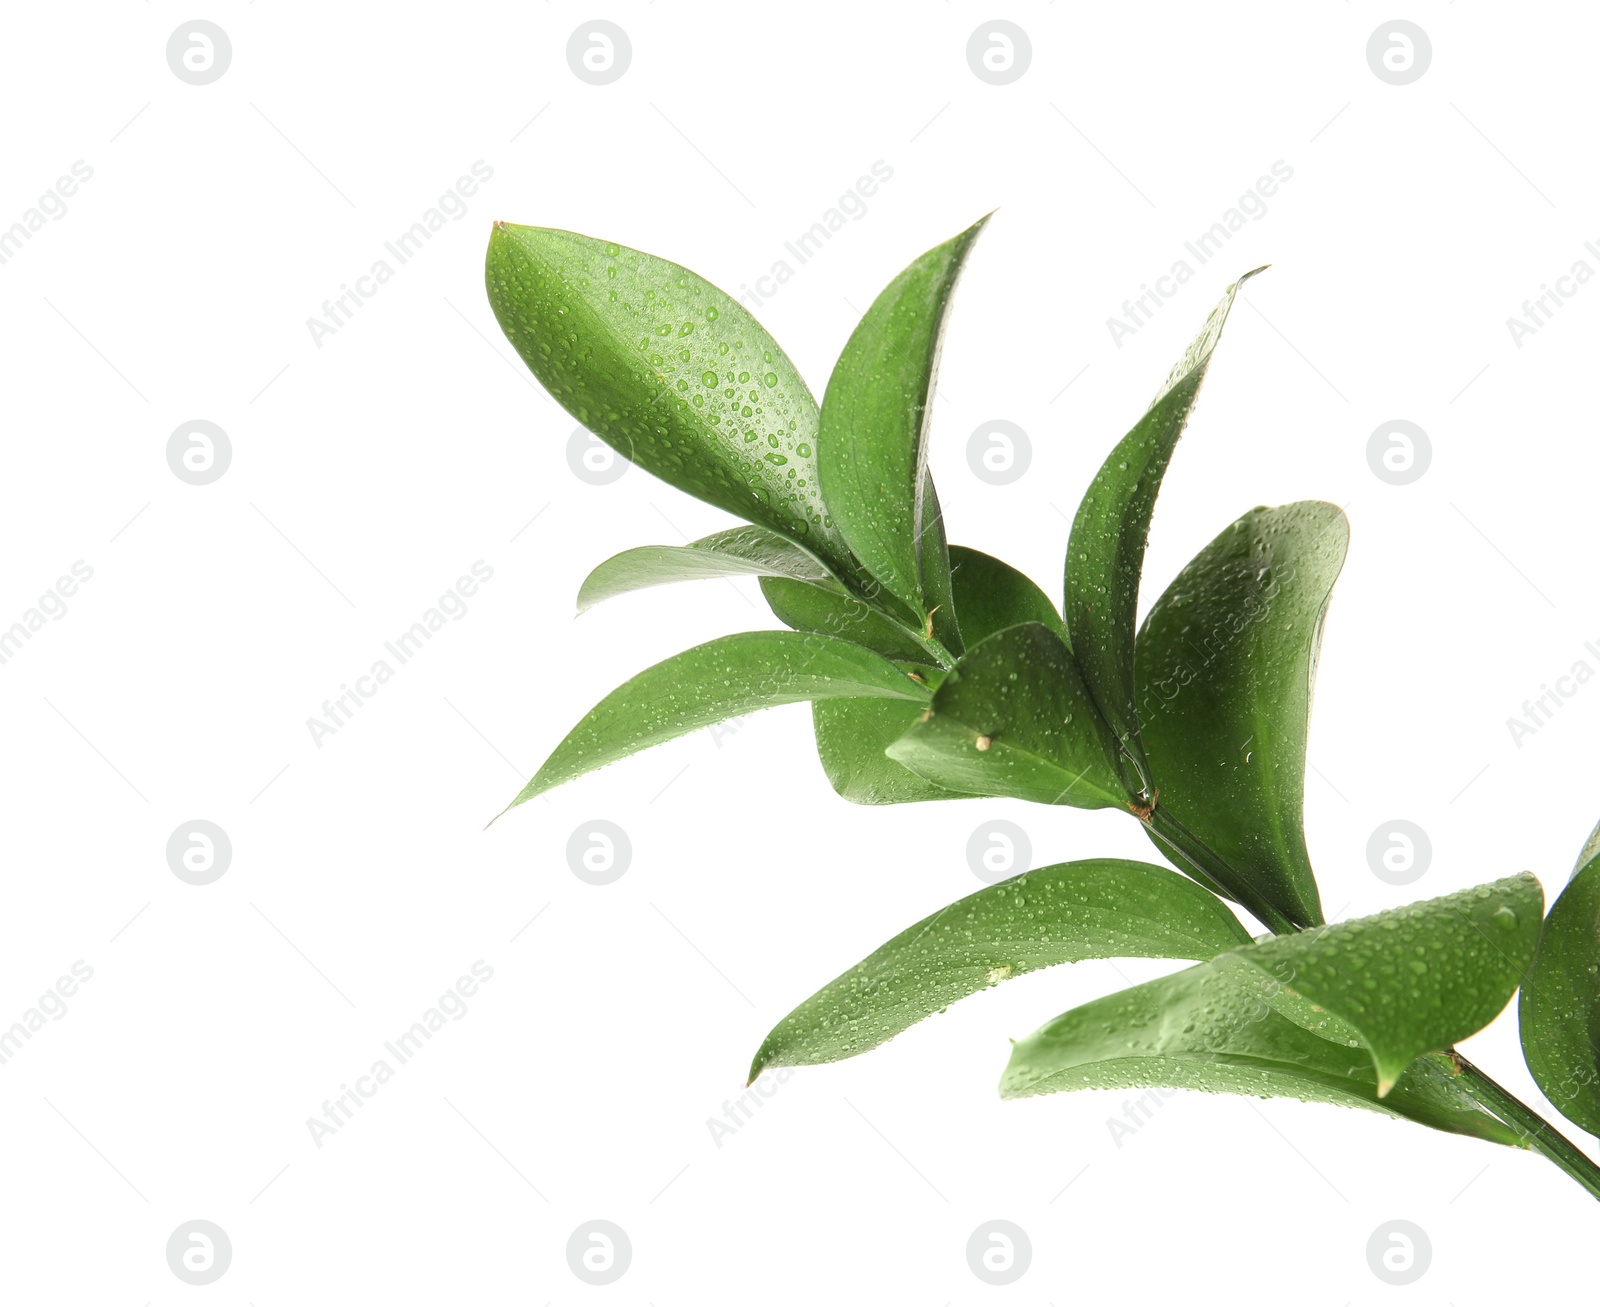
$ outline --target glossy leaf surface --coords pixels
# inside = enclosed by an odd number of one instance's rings
[[[1005,562],[975,549],[953,545],[950,550],[952,585],[955,606],[965,640],[974,645],[1007,627],[1028,622],[1038,622],[1064,637],[1065,627],[1051,600],[1032,580]]]
[[[1108,737],[1070,652],[1059,636],[1042,624],[1030,623],[1005,629],[972,648],[940,686],[926,715],[888,749],[889,756],[933,783],[969,793],[1020,798],[1036,802],[1091,808],[1123,805],[1119,781],[1108,756]]]
[[[1537,1084],[1554,1105],[1575,1124],[1591,1134],[1600,1135],[1600,830],[1598,826],[1585,848],[1571,879],[1554,903],[1543,926],[1534,962],[1523,984],[1519,1004],[1519,1023],[1524,1056]]]
[[[928,413],[937,372],[940,341],[950,298],[966,254],[983,225],[982,221],[915,260],[878,296],[854,330],[831,375],[823,400],[818,444],[822,490],[838,530],[866,570],[921,619],[934,604],[924,599],[920,554],[925,510]]]
[[[1002,981],[1060,963],[1107,957],[1208,958],[1250,940],[1246,931],[1215,896],[1169,869],[1121,859],[1094,859],[1038,868],[971,894],[910,927],[802,1003],[773,1029],[757,1054],[750,1072],[752,1081],[764,1068],[831,1062],[865,1052],[952,1003]]]
[[[1302,826],[1306,748],[1314,677],[1324,615],[1348,545],[1348,524],[1337,506],[1313,502],[1253,510],[1227,528],[1187,565],[1151,610],[1137,641],[1138,713],[1150,773],[1163,805],[1295,926],[1320,925],[1323,914]]]
[[[822,633],[860,644],[893,660],[933,665],[938,657],[912,630],[892,620],[862,599],[835,587],[823,587],[770,575],[760,581],[762,592],[776,618],[796,631]]]
[[[827,569],[815,557],[786,538],[761,527],[750,526],[723,531],[682,546],[648,545],[623,551],[597,566],[582,583],[576,605],[580,614],[604,600],[639,589],[688,580],[749,575],[780,576],[807,582],[836,585]]]
[[[929,690],[890,662],[857,645],[825,635],[760,630],[723,637],[674,656],[645,670],[607,696],[574,727],[508,808],[516,806],[562,783],[690,731],[762,708],[828,697],[865,697],[925,701]]]
[[[742,305],[693,272],[664,259],[571,232],[498,223],[491,234],[486,265],[487,294],[503,332],[537,378],[575,419],[630,460],[681,490],[802,543],[838,570],[854,567],[847,546],[827,517],[818,483],[816,453],[818,410],[812,394],[784,352]]]
[[[1064,614],[1070,642],[1082,666],[1084,679],[1125,753],[1124,780],[1131,792],[1148,794],[1138,733],[1135,672],[1135,635],[1139,584],[1154,503],[1174,449],[1188,419],[1236,293],[1251,272],[1230,287],[1149,408],[1107,457],[1081,502],[1073,523],[1066,557]]]

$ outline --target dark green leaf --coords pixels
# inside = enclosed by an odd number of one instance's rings
[[[1034,870],[966,896],[901,933],[797,1007],[770,1032],[749,1072],[752,1081],[765,1067],[807,1065],[839,1060],[867,1051],[958,1000],[1007,979],[1059,963],[1113,957],[1205,959],[1250,940],[1246,931],[1214,895],[1165,868],[1117,858],[1065,863]]]
[[[888,749],[889,756],[930,781],[965,793],[1014,797],[1039,802],[1090,808],[1123,805],[1121,787],[1108,755],[1110,741],[1071,654],[1059,635],[1037,622],[1005,629],[972,648],[941,685],[925,718]]]
[[[1001,560],[971,548],[953,546],[950,550],[952,582],[955,606],[965,639],[975,645],[1004,628],[1028,622],[1039,622],[1064,637],[1065,627],[1051,600],[1033,581]]]
[[[1537,880],[1526,874],[1365,918],[1245,945],[1185,972],[1098,1001],[1059,1017],[1016,1047],[1001,1088],[1007,1097],[1072,1088],[1150,1084],[1341,1101],[1336,1087],[1360,1101],[1395,1107],[1415,1085],[1408,1071],[1424,1053],[1441,1052],[1490,1023],[1511,998],[1532,955],[1543,903]]]
[[[1139,585],[1153,506],[1170,459],[1194,403],[1237,290],[1253,272],[1232,284],[1147,411],[1108,456],[1081,502],[1072,527],[1065,565],[1065,616],[1070,642],[1080,661],[1085,682],[1122,746],[1124,784],[1149,800],[1149,785],[1140,743],[1135,690],[1135,630]]]
[[[723,637],[678,654],[645,670],[608,695],[573,728],[507,810],[576,777],[699,728],[761,708],[832,697],[863,697],[926,701],[928,689],[888,661],[859,646],[824,635],[760,630]]]
[[[842,536],[869,573],[920,618],[927,614],[919,552],[923,535],[927,413],[934,388],[941,334],[951,295],[968,250],[984,223],[980,223],[921,256],[889,283],[857,325],[832,373],[824,397],[818,445],[824,499]]]
[[[856,643],[894,660],[932,665],[937,664],[937,656],[920,637],[856,596],[832,587],[823,587],[775,576],[762,577],[761,590],[775,616],[794,630],[828,634]]]
[[[1552,1103],[1575,1124],[1592,1134],[1600,1135],[1600,830],[1597,826],[1579,859],[1573,876],[1552,907],[1545,922],[1531,970],[1523,983],[1518,1010],[1524,1056],[1536,1082]]]
[[[1284,993],[1266,974],[1231,955],[1107,996],[1063,1014],[1014,1047],[1000,1087],[1004,1098],[1086,1089],[1168,1088],[1294,1099],[1374,1109],[1439,1129],[1511,1145],[1521,1142],[1516,1133],[1486,1112],[1455,1081],[1449,1059],[1431,1054],[1416,1060],[1386,1096],[1379,1097],[1371,1056],[1347,1026]]]
[[[786,577],[805,582],[837,586],[826,567],[805,550],[780,535],[760,527],[750,526],[719,532],[684,546],[643,546],[624,551],[603,562],[590,573],[580,588],[577,605],[580,614],[603,600],[635,590],[687,580],[748,575]]]
[[[1309,502],[1252,510],[1215,538],[1180,574],[1152,609],[1137,640],[1138,716],[1152,780],[1163,806],[1257,892],[1297,926],[1321,924],[1321,905],[1302,827],[1306,743],[1315,669],[1324,615],[1348,545],[1348,523],[1332,504]]]
[[[931,635],[953,659],[961,655],[965,648],[965,636],[958,623],[959,612],[952,587],[952,564],[942,512],[930,472],[925,477],[924,512],[919,553],[923,590],[927,607],[927,625],[931,627]]]
[[[800,375],[773,339],[740,304],[701,277],[667,260],[570,232],[496,223],[489,244],[485,276],[489,299],[504,333],[538,379],[574,418],[629,459],[678,488],[801,543],[843,574],[855,567],[843,538],[826,515],[816,473],[817,405]]]

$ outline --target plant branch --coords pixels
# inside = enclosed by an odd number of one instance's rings
[[[1563,1171],[1596,1199],[1600,1201],[1600,1166],[1557,1131],[1551,1124],[1456,1051],[1447,1050],[1460,1066],[1460,1077],[1471,1094],[1490,1112],[1519,1133],[1525,1146],[1539,1153]]]

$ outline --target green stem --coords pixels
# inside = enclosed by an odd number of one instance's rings
[[[1223,859],[1158,802],[1145,820],[1152,834],[1180,855],[1180,865],[1197,874],[1208,887],[1236,900],[1275,934],[1293,933],[1301,928],[1242,880]]]
[[[1600,1167],[1538,1114],[1456,1051],[1449,1050],[1461,1068],[1460,1081],[1464,1082],[1469,1092],[1493,1114],[1520,1134],[1525,1145],[1545,1157],[1586,1190],[1593,1197],[1600,1201]]]

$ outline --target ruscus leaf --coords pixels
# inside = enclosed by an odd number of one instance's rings
[[[641,546],[621,552],[594,568],[580,587],[576,608],[580,614],[606,599],[640,589],[688,580],[749,575],[781,577],[839,588],[828,569],[811,554],[784,537],[760,527],[751,526],[722,531],[682,546]]]

